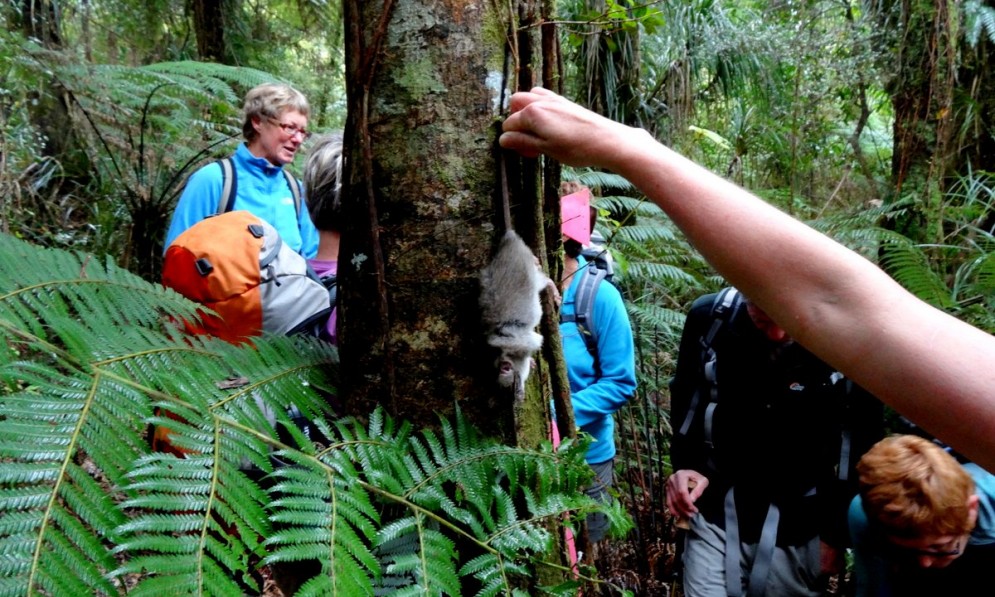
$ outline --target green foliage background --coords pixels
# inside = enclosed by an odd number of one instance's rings
[[[313,106],[311,129],[337,129],[345,122],[341,5],[323,0],[223,3],[230,64],[205,63],[197,55],[190,1],[48,0],[0,3],[0,229],[5,260],[0,291],[4,425],[0,496],[0,594],[35,586],[59,594],[87,581],[114,593],[121,578],[144,568],[169,570],[161,579],[147,578],[149,592],[178,578],[215,590],[253,585],[249,564],[263,558],[309,557],[338,541],[326,500],[337,493],[356,502],[342,520],[353,535],[337,575],[356,583],[432,577],[448,590],[469,579],[480,587],[502,586],[503,549],[491,544],[509,503],[458,504],[445,477],[436,505],[397,503],[398,487],[378,493],[386,479],[350,461],[368,440],[393,455],[384,466],[405,462],[396,450],[424,450],[427,455],[462,444],[460,421],[448,421],[453,437],[417,436],[398,422],[324,424],[323,431],[343,445],[341,453],[287,452],[296,466],[279,471],[265,494],[238,468],[244,458],[269,471],[271,450],[286,448],[247,391],[222,391],[216,384],[232,375],[250,377],[253,390],[324,414],[320,391],[333,391],[335,354],[324,347],[268,338],[254,351],[175,335],[159,321],[164,313],[192,317],[191,306],[141,280],[156,280],[166,219],[189,172],[238,143],[240,97],[262,80],[286,80],[306,93]],[[662,141],[859,251],[923,299],[988,331],[995,331],[994,175],[971,162],[934,156],[935,173],[896,185],[892,165],[902,146],[894,137],[894,96],[916,83],[896,72],[896,62],[922,35],[903,31],[902,9],[930,18],[936,2],[786,2],[697,0],[649,3],[614,0],[559,0],[564,93],[650,131]],[[638,524],[635,566],[645,578],[662,574],[651,560],[672,537],[663,508],[662,483],[669,471],[667,386],[686,307],[695,297],[724,284],[662,214],[625,181],[604,172],[566,170],[563,176],[591,186],[637,338],[640,394],[618,415],[620,491]],[[978,0],[968,0],[946,13],[950,63],[938,91],[951,99],[921,125],[930,130],[945,115],[957,116],[950,147],[965,156],[991,138],[995,108],[974,90],[995,89],[989,56],[995,39],[995,9]],[[157,406],[185,415],[180,437],[204,456],[179,463],[146,453],[143,433]],[[461,534],[485,559],[456,566],[453,546],[431,533],[486,518]],[[447,570],[417,572],[417,561],[386,555],[413,536],[425,541],[406,553],[439,554]],[[391,506],[404,515],[391,544],[362,500]],[[300,511],[321,512],[324,529],[307,528],[300,553],[280,525],[299,523]],[[534,512],[539,519],[583,505],[567,498],[572,477]],[[59,9],[35,13],[58,36],[30,39],[24,26],[26,5]],[[498,482],[520,513],[527,483],[482,476],[479,486]],[[365,483],[366,499],[336,484],[343,471]],[[544,549],[539,536],[525,533],[515,547],[531,555]],[[84,251],[75,258],[19,244],[11,236],[42,246]],[[504,458],[501,449],[473,441],[483,458]],[[313,471],[313,494],[291,471]],[[923,134],[938,146],[936,129]],[[403,479],[415,473],[387,468]]]

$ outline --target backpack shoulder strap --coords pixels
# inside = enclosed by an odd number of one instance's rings
[[[222,169],[222,192],[218,202],[217,214],[227,213],[233,209],[237,191],[237,178],[233,158],[229,156],[216,161]],[[299,182],[294,175],[284,167],[282,171],[293,196],[296,214],[299,220],[302,203],[302,194]]]
[[[337,305],[337,275],[333,274],[328,274],[320,277],[320,281],[325,287],[328,290],[330,302],[333,308]]]
[[[707,329],[699,339],[701,372],[702,378],[699,388],[694,394],[679,431],[682,436],[687,434],[700,409],[704,408],[703,429],[706,446],[710,452],[713,446],[712,437],[712,423],[719,396],[716,371],[717,355],[713,347],[715,340],[728,323],[732,321],[742,306],[743,300],[741,293],[733,287],[728,287],[717,293],[713,299],[709,312],[710,322]]]
[[[613,261],[607,248],[591,246],[583,249],[580,254],[585,257],[590,267],[598,268],[605,272],[605,280],[613,281],[614,271]]]
[[[852,381],[844,377],[841,372],[835,371],[830,376],[830,384],[834,387],[839,386],[843,395],[844,409],[843,421],[840,427],[840,441],[837,472],[837,479],[841,481],[848,481],[850,477],[850,471],[852,464],[852,433],[850,417],[848,411],[851,405],[849,404],[853,391]]]
[[[732,287],[727,287],[718,294],[713,302],[711,310],[712,321],[708,330],[701,340],[703,373],[704,382],[707,389],[707,394],[708,403],[705,409],[704,430],[705,447],[711,452],[714,447],[713,426],[714,414],[719,398],[719,388],[717,374],[717,355],[713,346],[716,338],[721,330],[727,326],[736,316],[743,304],[742,294],[736,289]],[[714,467],[711,454],[708,459]]]
[[[237,191],[237,178],[233,160],[230,156],[216,161],[219,165],[222,171],[222,192],[218,203],[217,214],[223,214],[232,210]]]
[[[299,181],[296,178],[285,166],[282,170],[288,185],[290,189],[294,200],[295,212],[299,221],[301,211],[302,201],[302,194]]]
[[[710,350],[716,336],[721,328],[735,317],[742,305],[743,301],[742,295],[736,288],[728,287],[718,293],[713,301],[710,313],[712,318],[712,322],[708,332],[702,338],[701,344],[703,349]]]
[[[586,348],[593,358],[596,375],[601,376],[599,357],[597,351],[597,338],[592,324],[594,304],[598,288],[607,275],[606,270],[596,267],[594,262],[588,262],[581,276],[575,295],[573,315],[561,315],[560,322],[575,322],[585,343]]]

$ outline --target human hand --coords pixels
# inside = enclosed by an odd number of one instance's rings
[[[844,562],[844,551],[828,544],[820,540],[820,571],[822,575],[827,576],[838,574],[843,570]]]
[[[611,163],[635,136],[641,134],[648,139],[648,133],[615,122],[586,109],[544,88],[537,87],[528,92],[519,92],[512,95],[510,104],[511,114],[505,121],[499,141],[502,147],[515,150],[527,157],[534,157],[545,154],[562,163],[573,166],[611,167]]]
[[[561,307],[562,297],[560,292],[555,282],[551,279],[547,277],[547,281],[546,288],[550,294],[552,298],[554,303],[554,307],[558,309]]]
[[[682,469],[675,472],[668,477],[666,484],[666,494],[667,506],[672,515],[679,520],[687,520],[699,511],[693,503],[702,495],[709,483],[708,478],[692,469]]]

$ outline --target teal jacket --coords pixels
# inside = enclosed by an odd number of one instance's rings
[[[241,143],[234,154],[234,165],[237,182],[234,210],[246,210],[271,224],[290,247],[306,258],[313,258],[317,250],[318,236],[303,199],[300,214],[296,213],[292,194],[281,168],[273,165],[264,158],[257,158],[250,153],[245,143]],[[181,233],[208,216],[216,213],[223,186],[221,166],[213,163],[200,168],[191,175],[175,208],[164,244],[167,248]]]
[[[596,338],[601,372],[600,378],[595,370],[593,357],[588,351],[575,322],[560,323],[560,328],[576,423],[579,429],[595,438],[586,455],[587,463],[598,464],[612,459],[616,453],[613,415],[635,393],[636,381],[633,334],[622,298],[617,288],[608,282],[601,282],[595,297],[592,327]],[[580,256],[580,266],[564,296],[561,308],[564,315],[573,314],[577,287],[587,262]]]
[[[883,535],[868,520],[859,494],[853,499],[849,512],[849,528],[853,546],[856,597],[888,597],[907,594],[895,586],[899,581],[924,590],[916,594],[950,595],[962,595],[985,594],[990,590],[990,575],[995,559],[995,476],[973,463],[964,463],[964,468],[975,481],[975,493],[979,498],[978,519],[961,556],[948,567],[931,570],[920,570],[913,567],[900,572],[894,571],[888,557],[888,550]],[[963,581],[965,586],[961,588],[951,585],[951,581]],[[941,585],[934,590],[928,589],[930,581]],[[975,583],[988,578],[988,585]],[[946,571],[952,574],[949,578],[942,576]],[[970,564],[970,569],[961,565]]]

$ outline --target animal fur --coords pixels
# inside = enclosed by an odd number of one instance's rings
[[[538,260],[520,237],[510,229],[503,238],[497,253],[489,265],[481,271],[480,309],[488,344],[499,351],[495,364],[498,370],[498,384],[510,388],[518,378],[519,389],[523,389],[531,367],[532,356],[542,345],[542,337],[534,328],[541,322],[542,310],[539,295],[550,281],[541,271]]]

